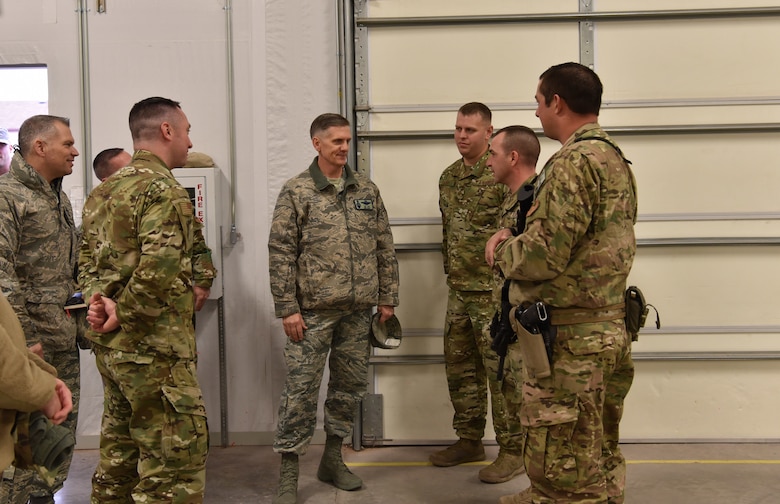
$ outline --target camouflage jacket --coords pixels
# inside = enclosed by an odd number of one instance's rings
[[[632,172],[620,151],[598,138],[612,141],[596,122],[580,127],[548,161],[536,180],[536,198],[528,214],[525,231],[520,235],[503,243],[496,254],[502,273],[513,281],[510,291],[510,302],[514,305],[540,300],[554,307],[597,308],[622,302],[628,275],[634,259],[636,247],[634,228],[637,212],[636,183]]]
[[[445,169],[439,180],[439,205],[442,217],[442,227],[443,231],[442,250],[445,271],[449,288],[460,291],[488,292],[492,290],[493,277],[484,257],[485,243],[497,229],[497,223],[502,203],[509,191],[506,185],[495,183],[492,173],[486,166],[488,155],[487,151],[474,167],[467,167],[462,158]]]
[[[196,347],[192,317],[194,308],[193,285],[195,278],[199,286],[210,287],[216,272],[202,233],[202,226],[194,217],[192,204],[188,194],[160,159],[149,151],[139,150],[134,153],[131,164],[108,178],[90,193],[83,211],[82,240],[79,258],[79,281],[86,300],[96,291],[116,301],[120,329],[104,335],[89,330],[87,337],[101,345],[120,350],[144,353],[158,353],[188,359],[195,355]]]
[[[287,181],[279,194],[274,212],[269,239],[269,265],[271,290],[274,300],[276,317],[283,317],[305,310],[352,310],[379,305],[397,306],[399,301],[399,278],[397,260],[387,214],[377,186],[363,175],[353,172],[348,166],[344,167],[346,177],[343,191],[339,194],[319,169],[316,156],[309,169]]]
[[[50,185],[16,152],[9,173],[0,178],[0,289],[10,302],[22,325],[28,344],[42,342],[46,351],[62,351],[76,348],[76,324],[63,309],[66,300],[76,291],[75,272],[78,247],[71,203],[62,189],[62,178],[55,179]]]
[[[505,228],[512,229],[516,229],[518,224],[518,212],[520,208],[520,204],[518,200],[519,190],[512,193],[508,193],[501,206],[499,213],[497,226],[499,230]],[[500,310],[501,296],[501,292],[505,279],[499,268],[493,268],[494,279],[493,288],[493,299]],[[521,187],[535,183],[536,173],[521,184]],[[498,259],[498,254],[496,251],[496,259]],[[523,232],[522,228],[517,232]]]

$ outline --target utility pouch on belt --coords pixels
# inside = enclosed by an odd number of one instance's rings
[[[523,366],[531,378],[543,378],[551,376],[551,352],[555,334],[555,328],[549,325],[549,319],[546,315],[546,311],[539,313],[539,304],[543,310],[545,306],[541,303],[537,303],[524,310],[519,307],[514,308],[510,318],[510,322],[517,335],[519,346],[523,361]],[[543,330],[547,333],[549,344],[545,340]],[[546,328],[540,327],[546,323]]]
[[[625,322],[627,331],[631,336],[632,341],[637,341],[639,330],[645,325],[647,316],[649,312],[649,307],[653,308],[656,314],[656,327],[660,329],[660,317],[657,309],[652,305],[647,303],[643,294],[639,288],[635,286],[629,286],[625,293],[625,311],[626,309]]]

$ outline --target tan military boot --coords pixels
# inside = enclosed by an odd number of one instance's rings
[[[499,498],[499,504],[532,504],[531,487],[529,487],[517,494],[505,496]]]
[[[280,473],[279,487],[276,495],[272,501],[272,504],[297,504],[297,488],[299,472],[298,455],[294,453],[282,453],[282,463]]]
[[[486,483],[502,483],[508,481],[517,476],[525,472],[522,454],[510,454],[501,448],[495,461],[489,465],[483,468],[479,472],[479,479]]]
[[[429,459],[433,465],[441,467],[448,467],[470,462],[481,461],[485,459],[485,451],[481,440],[470,440],[461,438],[454,444],[441,451],[432,454]]]
[[[344,463],[342,457],[341,451],[343,439],[339,437],[328,435],[326,441],[325,449],[318,469],[317,476],[320,481],[331,483],[339,489],[350,491],[359,489],[362,485],[362,480],[350,471]]]

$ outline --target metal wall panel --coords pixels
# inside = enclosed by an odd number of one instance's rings
[[[612,133],[632,162],[639,185],[640,213],[637,235],[641,244],[631,278],[661,311],[663,330],[647,329],[634,347],[638,372],[623,426],[624,439],[778,439],[772,419],[780,412],[778,401],[767,402],[766,381],[780,369],[780,318],[772,305],[780,298],[777,259],[780,230],[780,163],[776,154],[780,133],[780,55],[780,1],[757,1],[748,6],[734,1],[672,0],[649,3],[636,0],[521,2],[495,0],[479,3],[456,1],[356,0],[357,50],[362,56],[358,111],[359,163],[380,186],[394,229],[401,269],[402,295],[398,314],[408,335],[399,351],[377,353],[373,377],[373,389],[385,397],[385,435],[395,443],[420,443],[452,439],[451,414],[441,354],[446,288],[438,247],[441,237],[437,182],[442,170],[459,156],[451,138],[457,107],[470,100],[482,101],[494,110],[494,127],[520,123],[539,130],[533,97],[539,74],[553,64],[572,60],[594,65],[606,87],[600,123]],[[540,166],[560,145],[543,138]]]

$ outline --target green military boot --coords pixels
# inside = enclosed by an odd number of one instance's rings
[[[318,469],[317,476],[320,481],[331,483],[339,489],[350,491],[358,489],[362,486],[362,480],[351,472],[343,462],[341,453],[342,443],[342,438],[328,434],[324,452]]]
[[[432,454],[429,459],[433,465],[441,467],[448,467],[457,465],[468,462],[481,461],[485,459],[485,454],[483,445],[481,440],[470,440],[461,438],[454,444],[441,451]]]
[[[483,468],[479,472],[479,478],[482,482],[489,483],[502,483],[508,481],[521,474],[525,471],[524,466],[523,458],[521,454],[511,454],[501,448],[495,461],[489,465]]]
[[[272,501],[272,504],[297,504],[297,489],[299,470],[298,455],[294,453],[283,453],[282,456],[279,485],[277,494]]]

